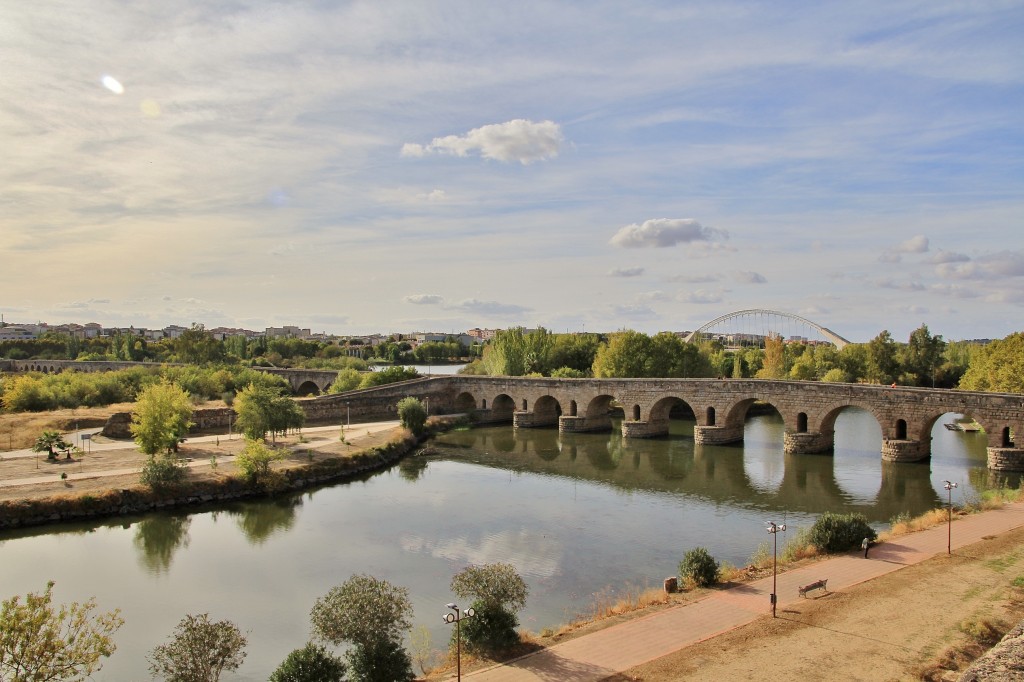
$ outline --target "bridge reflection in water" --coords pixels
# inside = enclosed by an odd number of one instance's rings
[[[504,425],[446,434],[435,442],[445,457],[486,466],[590,481],[629,491],[643,491],[687,496],[711,504],[760,509],[780,517],[787,513],[819,514],[826,511],[863,513],[872,524],[884,524],[901,513],[917,514],[945,503],[938,491],[943,477],[969,478],[975,490],[996,485],[1018,485],[1020,476],[991,480],[995,474],[985,471],[985,436],[947,431],[937,424],[932,462],[911,464],[880,461],[877,454],[882,435],[872,415],[852,407],[837,420],[835,454],[824,456],[783,454],[783,421],[775,414],[748,418],[744,443],[727,446],[698,445],[692,439],[694,420],[672,419],[670,436],[649,440],[624,439],[617,427],[610,434],[560,433],[554,429],[515,430]]]

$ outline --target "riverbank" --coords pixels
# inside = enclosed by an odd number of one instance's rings
[[[150,510],[190,506],[271,494],[266,490],[248,485],[237,473],[233,460],[245,443],[239,436],[202,435],[188,439],[178,453],[187,468],[183,483],[155,491],[139,483],[139,471],[147,458],[129,442],[122,443],[96,438],[93,450],[50,461],[44,455],[28,456],[5,453],[0,462],[0,528],[12,528],[145,512]],[[311,428],[277,439],[276,447],[287,455],[272,467],[282,474],[282,485],[272,493],[300,490],[317,485],[354,478],[394,464],[433,433],[450,428],[452,419],[431,418],[426,435],[417,438],[394,422]]]

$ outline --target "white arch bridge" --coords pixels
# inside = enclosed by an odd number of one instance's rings
[[[764,309],[747,309],[729,313],[718,317],[703,325],[685,338],[686,342],[697,341],[707,338],[714,338],[740,345],[762,344],[765,338],[773,335],[785,339],[808,339],[812,336],[821,338],[833,344],[840,349],[851,342],[831,330],[800,316],[779,311]]]

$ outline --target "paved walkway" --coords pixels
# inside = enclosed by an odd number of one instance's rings
[[[772,577],[714,592],[701,600],[662,611],[583,636],[507,663],[463,675],[475,682],[570,681],[596,681],[663,656],[769,614]],[[797,587],[827,578],[829,591],[837,591],[920,562],[947,551],[947,525],[902,536],[871,548],[868,560],[859,552],[823,560],[804,567],[778,574],[778,611],[801,599]],[[998,509],[955,519],[951,528],[953,550],[1024,525],[1024,502]]]

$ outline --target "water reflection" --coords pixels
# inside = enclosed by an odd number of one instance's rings
[[[663,438],[624,440],[616,426],[611,434],[561,434],[555,429],[520,430],[515,432],[506,427],[492,427],[446,434],[436,442],[445,459],[472,461],[482,465],[597,482],[628,491],[666,492],[719,504],[730,504],[777,513],[857,512],[865,514],[871,523],[883,523],[900,513],[919,513],[942,503],[931,482],[931,469],[928,463],[899,464],[882,461],[877,451],[860,451],[851,457],[849,447],[836,455],[783,455],[782,450],[782,423],[774,416],[757,416],[748,421],[748,437],[742,445],[726,446],[696,445],[692,439],[693,422],[673,421],[670,434]],[[762,464],[773,471],[769,477],[752,478],[749,470]],[[853,419],[864,419],[864,415],[852,415]]]
[[[273,534],[286,532],[292,528],[296,519],[296,508],[302,505],[302,495],[295,495],[267,500],[236,503],[226,508],[223,512],[235,518],[238,526],[251,545],[263,545]]]
[[[139,564],[151,574],[165,573],[170,569],[174,553],[180,549],[187,548],[189,544],[189,528],[191,524],[191,516],[173,514],[160,514],[146,517],[136,523],[133,544],[138,551]]]

